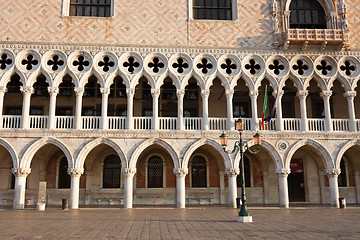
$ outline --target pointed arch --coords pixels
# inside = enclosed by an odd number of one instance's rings
[[[222,86],[224,87],[225,91],[228,90],[230,90],[230,87],[228,79],[220,73],[218,72],[214,78],[210,80],[210,77],[205,85],[206,89],[210,89],[211,85],[212,86],[215,79],[219,79],[221,83]]]
[[[335,8],[334,7],[333,1],[329,0],[316,0],[323,8],[326,14],[328,15],[332,12],[335,12]],[[287,11],[290,11],[290,5],[292,0],[286,0],[285,5],[285,9],[283,10]]]
[[[171,145],[166,142],[163,140],[156,138],[152,138],[144,141],[139,144],[132,153],[129,162],[129,168],[131,169],[135,169],[139,157],[143,151],[147,148],[152,145],[158,145],[165,149],[170,155],[172,159],[174,164],[174,168],[179,168],[180,164],[178,155],[175,151],[171,146]]]
[[[120,146],[111,140],[106,138],[97,138],[88,141],[81,145],[76,152],[77,152],[75,159],[75,165],[74,163],[75,168],[78,168],[83,169],[84,167],[85,160],[89,153],[96,147],[102,144],[104,144],[112,148],[118,155],[120,157],[121,163],[124,169],[127,165],[128,166],[126,158],[124,153]]]
[[[327,86],[327,90],[330,91],[333,86],[334,83],[337,79],[341,84],[341,85],[344,89],[344,91],[353,91],[350,89],[352,89],[351,85],[347,78],[343,76],[340,74],[339,73],[337,78],[334,78],[330,79],[330,80]]]
[[[186,89],[184,88],[188,85],[188,81],[192,78],[196,81],[201,90],[205,89],[205,83],[203,79],[199,76],[196,74],[192,74],[194,75],[189,76],[189,78],[184,78],[182,84],[183,88]]]
[[[315,151],[319,152],[322,157],[322,161],[325,169],[332,169],[334,168],[332,158],[327,149],[326,149],[318,142],[314,140],[310,139],[302,139],[297,142],[291,147],[286,155],[285,160],[285,167],[286,169],[290,169],[290,163],[292,158],[296,151],[300,149],[302,147],[307,145],[309,146]]]
[[[97,79],[97,83],[99,84],[101,88],[104,87],[104,79],[102,75],[100,73],[93,69],[94,70],[89,71],[83,75],[80,79],[80,84],[83,88],[88,82],[89,78],[93,76]]]
[[[59,140],[55,138],[49,137],[44,137],[42,138],[36,139],[25,146],[23,149],[20,153],[19,157],[20,161],[19,163],[20,167],[25,168],[30,168],[30,167],[33,157],[40,148],[47,144],[52,144],[58,147],[65,155],[67,159],[69,168],[70,168],[74,166],[73,162],[73,158],[71,153],[66,145]]]
[[[290,74],[289,75],[287,78],[283,78],[280,82],[279,85],[279,89],[282,90],[285,85],[287,80],[288,80],[292,81],[294,85],[297,89],[297,91],[305,90],[303,89],[303,85],[299,78]]]
[[[354,146],[359,146],[360,148],[360,140],[356,139],[352,139],[354,140],[349,140],[339,151],[336,156],[335,163],[335,169],[340,169],[340,163],[342,158],[347,150]]]
[[[326,91],[327,88],[326,85],[325,81],[319,76],[316,74],[314,74],[312,78],[310,78],[306,79],[303,86],[304,90],[308,90],[306,89],[310,86],[310,82],[312,79],[316,81],[318,86],[319,87],[321,91]]]
[[[11,143],[9,143],[3,139],[0,138],[0,145],[4,147],[9,153],[12,159],[13,164],[13,168],[18,168],[19,166],[18,158],[17,154],[14,149],[10,144]]]
[[[29,76],[27,83],[28,86],[32,86],[32,88],[34,84],[37,80],[39,76],[44,75],[45,79],[46,79],[45,82],[48,83],[48,84],[50,88],[53,84],[52,78],[48,72],[47,72],[42,68],[37,71],[36,71]]]
[[[161,77],[158,79],[156,84],[157,84],[156,88],[160,89],[161,87],[164,83],[165,79],[169,78],[170,79],[177,90],[180,89],[180,82],[178,78],[174,75],[169,75],[171,74],[164,76],[166,77]]]
[[[65,69],[67,70],[63,71],[56,75],[56,76],[53,81],[53,87],[59,87],[59,85],[63,82],[63,78],[67,75],[69,75],[71,78],[74,85],[74,87],[79,87],[79,80],[77,76],[71,71],[69,69]]]
[[[254,86],[252,81],[248,78],[243,77],[246,76],[243,72],[240,77],[235,77],[231,80],[230,85],[229,84],[230,90],[236,89],[235,88],[237,85],[239,80],[242,79],[244,81],[245,85],[248,89],[249,91],[254,90]]]
[[[214,140],[202,138],[195,141],[191,143],[184,149],[184,153],[182,157],[182,168],[188,168],[188,165],[191,157],[194,152],[200,147],[206,145],[208,145],[212,147],[219,152],[223,159],[225,169],[230,168],[231,168],[231,162],[230,158],[228,154],[224,152],[222,146]]]
[[[14,68],[13,70],[5,72],[3,76],[1,77],[0,82],[0,86],[6,86],[10,82],[11,78],[14,74],[17,74],[19,76],[20,80],[20,82],[24,85],[22,86],[26,86],[26,82],[24,74],[19,71],[18,69]]]
[[[152,89],[155,89],[156,87],[155,78],[147,72],[145,70],[143,73],[143,77],[147,80],[149,85],[150,85]],[[136,86],[135,84],[134,88]]]

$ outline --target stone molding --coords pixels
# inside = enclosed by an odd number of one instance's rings
[[[29,168],[12,168],[12,173],[17,177],[26,177],[31,173],[31,169]]]

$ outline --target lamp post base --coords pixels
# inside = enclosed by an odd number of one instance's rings
[[[237,222],[246,223],[253,222],[253,220],[252,216],[237,216]]]

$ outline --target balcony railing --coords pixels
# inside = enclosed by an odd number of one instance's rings
[[[349,120],[347,119],[332,119],[333,131],[349,131]]]
[[[21,116],[11,115],[4,115],[3,117],[2,115],[2,120],[1,127],[5,129],[19,129],[21,126]]]
[[[30,124],[30,128],[41,129],[46,129],[48,126],[48,116],[29,116]]]
[[[300,131],[301,129],[301,119],[299,118],[283,118],[283,125],[284,131]]]
[[[152,117],[134,117],[134,129],[147,130],[151,130],[152,128]]]
[[[85,130],[92,129],[100,129],[100,125],[101,117],[95,116],[83,116],[82,119],[82,129],[87,129]]]
[[[196,117],[186,117],[185,116],[184,121],[185,130],[201,130],[201,128],[202,118]]]
[[[264,125],[264,129],[262,129],[261,122],[262,119],[260,118],[258,119],[259,123],[259,129],[261,129],[267,131],[276,131],[276,119],[271,119],[270,122],[265,122]]]
[[[177,117],[159,117],[160,127],[159,125],[161,131],[162,130],[176,130],[177,128]]]
[[[108,117],[108,129],[113,130],[122,130],[126,129],[126,117]]]
[[[325,119],[308,119],[308,127],[309,131],[325,131]]]
[[[346,32],[345,32],[341,29],[288,29],[286,33],[286,40],[289,41],[310,41],[312,42],[317,41],[321,42],[322,41],[326,41],[342,43],[342,42],[346,41],[347,37]]]
[[[55,122],[56,125],[55,126],[56,129],[73,129],[74,127],[74,119],[76,119],[72,116],[56,116],[55,119],[56,119]]]
[[[225,118],[209,118],[210,131],[211,130],[226,130],[227,128],[227,119]]]

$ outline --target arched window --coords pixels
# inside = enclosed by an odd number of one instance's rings
[[[323,8],[318,1],[314,0],[292,0],[290,6],[290,28],[313,29],[325,29],[326,27],[325,13]]]
[[[204,157],[200,156],[197,156],[193,158],[191,164],[191,173],[192,187],[207,187],[207,170],[206,161]]]
[[[110,155],[105,158],[103,168],[103,188],[120,188],[121,170],[121,161],[119,157],[115,155]]]
[[[246,157],[244,155],[244,173],[245,183],[245,187],[251,187],[251,173],[250,160]],[[240,173],[237,177],[237,187],[241,187],[241,178]],[[241,166],[239,163],[239,168],[241,168]]]
[[[347,175],[346,160],[343,158],[342,157],[340,164],[340,168],[341,172],[339,176],[338,177],[338,186],[341,187],[346,187],[348,186],[347,179]]]
[[[153,156],[149,159],[148,164],[148,188],[162,188],[163,186],[163,163],[162,159],[158,156]]]
[[[63,157],[60,162],[58,172],[58,188],[61,189],[70,188],[71,180],[71,178],[69,174],[68,173],[68,162],[66,157]]]

